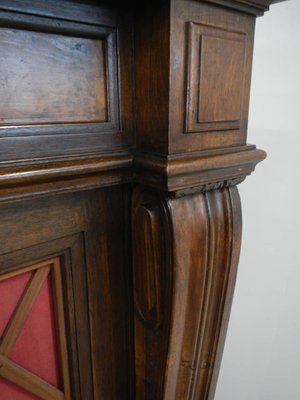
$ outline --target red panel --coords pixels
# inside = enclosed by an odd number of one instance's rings
[[[30,278],[32,273],[28,271],[28,273],[21,274],[11,278],[1,281],[0,282],[0,335],[1,337],[6,327],[27,284]],[[26,392],[14,385],[1,378],[0,379],[0,399],[7,400],[35,400],[39,398],[30,394]]]
[[[31,276],[32,272],[28,272],[0,281],[0,333],[0,337],[1,337],[7,324],[8,323],[25,288],[27,283]]]
[[[3,400],[41,400],[41,399],[25,391],[17,386],[12,384],[4,379],[0,378],[0,399]]]
[[[40,292],[23,327],[19,336],[9,356],[11,360],[56,387],[61,388],[62,386],[59,374],[59,366],[57,352],[56,330],[52,288],[50,275],[49,275]],[[0,334],[2,335],[5,328],[22,294],[31,275],[31,272],[13,277],[0,282]],[[0,378],[0,399],[7,400],[36,400],[37,398],[5,380]]]
[[[38,297],[35,302],[21,332],[9,357],[14,362],[40,377],[52,385],[59,388],[61,387],[58,364],[57,354],[56,331],[54,312],[53,305],[53,300],[50,275],[43,286]]]

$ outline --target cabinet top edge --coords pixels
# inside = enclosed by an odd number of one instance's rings
[[[264,14],[264,12],[268,11],[271,5],[277,3],[286,1],[288,0],[197,0],[205,3],[209,3],[225,7],[252,14],[253,15],[260,16]]]
[[[10,0],[2,0],[0,6],[0,10],[4,11],[17,12],[34,15],[46,16],[51,18],[61,16],[60,18],[65,19],[78,20],[82,21],[93,22],[100,17],[103,19],[111,17],[107,0],[101,0],[97,2],[89,1],[77,1],[67,0],[63,1],[51,0],[14,0],[13,2]],[[288,0],[194,0],[200,2],[213,4],[259,16],[264,14],[264,12],[269,10],[269,6],[275,3],[283,2]],[[158,0],[152,4],[159,4],[164,2],[164,0]],[[114,6],[119,8],[118,2],[113,2]],[[133,0],[129,0],[126,4],[133,4]],[[120,7],[124,11],[124,3]],[[143,1],[146,5],[149,2]],[[166,0],[171,2],[174,0]]]

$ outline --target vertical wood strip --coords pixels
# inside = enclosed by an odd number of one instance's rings
[[[71,398],[70,384],[69,373],[68,361],[67,348],[66,336],[65,319],[64,313],[63,294],[62,286],[61,267],[59,258],[54,260],[52,270],[52,278],[54,298],[55,305],[55,309],[57,324],[57,332],[59,348],[59,355],[62,378],[63,378],[64,396],[64,400],[70,400]]]

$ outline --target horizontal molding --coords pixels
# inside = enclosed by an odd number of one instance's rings
[[[105,25],[109,26],[112,21],[116,22],[115,14],[107,7],[100,10],[95,5],[82,3],[42,0],[14,0],[13,2],[10,0],[1,0],[0,10],[22,13],[39,17],[58,18],[62,20],[77,21],[94,24],[98,22],[100,18]]]
[[[45,163],[33,166],[27,165],[15,168],[13,166],[0,169],[0,203],[6,203],[46,196],[50,194],[55,194],[88,190],[127,183],[133,181],[132,163],[133,157],[131,153],[120,153],[89,159],[80,159],[67,162],[63,162]]]
[[[115,155],[89,160],[70,162],[66,162],[47,164],[31,167],[9,168],[3,169],[0,173],[0,186],[5,185],[9,185],[17,183],[24,183],[28,182],[32,183],[37,181],[69,177],[88,174],[122,169],[130,167],[132,163],[132,154],[122,154],[120,155]]]
[[[100,17],[105,21],[110,22],[114,15],[108,8],[104,8],[101,12],[94,6],[90,4],[64,3],[58,1],[54,2],[50,2],[46,0],[14,0],[12,3],[11,0],[1,0],[0,10],[24,13],[33,15],[51,17],[59,15],[62,20],[72,20],[91,23],[97,23]],[[201,0],[206,2],[220,5],[255,15],[261,15],[268,10],[271,4],[288,0]],[[130,5],[132,1],[124,2]]]
[[[198,192],[218,188],[225,186],[232,186],[245,179],[245,177],[253,172],[257,163],[263,160],[267,156],[264,151],[256,149],[254,146],[249,149],[246,145],[244,151],[233,152],[224,154],[219,154],[200,156],[202,155],[188,155],[184,158],[174,158],[170,159],[159,157],[150,157],[143,155],[137,155],[134,160],[135,169],[138,183],[145,184],[172,193],[177,196],[185,194],[185,190]]]
[[[155,156],[146,154],[120,153],[111,154],[96,158],[79,159],[66,162],[60,161],[38,164],[33,166],[27,165],[16,167],[10,166],[0,167],[0,202],[10,202],[35,198],[60,193],[80,191],[129,183],[136,183],[169,193],[170,196],[177,197],[188,194],[207,191],[236,185],[245,179],[255,168],[256,164],[263,160],[266,156],[265,152],[257,149],[253,146],[242,146],[242,147],[202,152],[181,154],[166,156]]]
[[[271,4],[285,1],[287,0],[204,0],[205,2],[223,6],[240,11],[248,13],[253,15],[260,16],[264,14],[264,12],[268,11]]]

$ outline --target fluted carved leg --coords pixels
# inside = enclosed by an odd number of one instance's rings
[[[136,389],[137,399],[158,400],[202,400],[213,399],[215,386],[223,348],[231,304],[240,248],[241,228],[241,217],[240,202],[237,188],[233,187],[176,198],[171,198],[136,187],[133,199],[133,235],[135,306],[136,310],[135,327]]]

